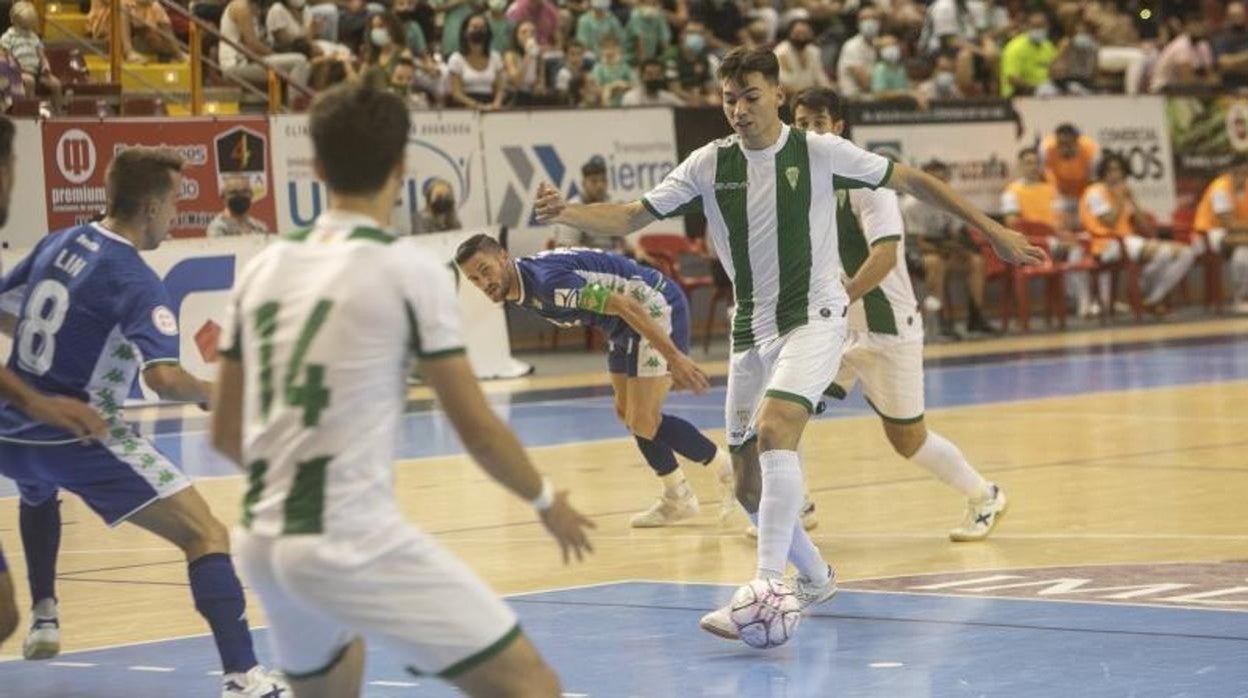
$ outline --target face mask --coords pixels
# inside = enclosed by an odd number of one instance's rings
[[[508,3],[508,0],[489,0],[488,6],[491,10],[496,11],[501,11],[505,9]]]
[[[431,210],[436,214],[442,215],[451,211],[454,204],[453,200],[448,197],[438,197],[433,200],[430,205]]]
[[[467,32],[467,39],[470,41],[479,43],[484,42],[487,33],[481,29],[475,29]]]
[[[387,46],[391,43],[391,38],[387,29],[383,28],[373,28],[370,32],[370,39],[373,45],[380,48]]]
[[[883,60],[890,63],[895,63],[900,60],[901,54],[900,46],[887,46],[881,49],[880,54]]]
[[[937,87],[943,90],[947,90],[951,89],[955,86],[956,80],[955,73],[948,71],[940,71],[936,73],[934,80]]]
[[[590,4],[592,9],[599,10],[608,10],[611,4],[611,0],[592,0]]]
[[[1033,43],[1040,44],[1046,41],[1048,37],[1048,33],[1047,30],[1039,29],[1031,29],[1028,33],[1029,38]]]
[[[699,34],[689,34],[684,39],[684,46],[690,51],[696,54],[700,54],[705,47],[705,37]]]
[[[867,19],[859,23],[859,30],[862,35],[869,39],[875,38],[879,34],[880,26],[880,21],[873,19]]]
[[[1097,42],[1091,35],[1084,33],[1077,33],[1072,40],[1072,43],[1075,47],[1087,50],[1097,48]]]
[[[659,78],[661,79],[655,79],[645,80],[643,84],[648,93],[657,93],[663,89],[666,85],[666,80]]]
[[[251,196],[244,194],[233,194],[226,198],[227,207],[233,215],[238,216],[244,215],[249,210],[251,203]]]

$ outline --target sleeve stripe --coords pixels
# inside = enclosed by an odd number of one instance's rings
[[[424,353],[417,353],[418,357],[423,360],[437,360],[466,354],[466,349],[460,346]]]
[[[871,242],[869,246],[873,247],[880,244],[890,242],[896,242],[900,241],[901,237],[900,235],[888,235],[876,239]]]
[[[870,188],[874,189],[882,186],[886,186],[890,180],[893,173],[895,163],[891,159],[887,159],[887,166],[884,174],[878,185]]]
[[[665,219],[667,216],[659,212],[649,201],[644,195],[640,200],[648,212],[657,219]]]

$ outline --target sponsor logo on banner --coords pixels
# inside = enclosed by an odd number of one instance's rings
[[[1130,170],[1130,186],[1141,205],[1160,220],[1168,221],[1175,206],[1175,174],[1165,117],[1165,99],[1153,96],[1091,96],[1087,97],[1063,97],[1059,99],[1017,98],[1014,103],[1022,124],[1019,147],[1036,146],[1060,124],[1068,122],[1098,143],[1103,152],[1120,154],[1128,163]]]
[[[581,167],[592,158],[600,157],[606,165],[609,195],[614,200],[634,200],[659,184],[676,165],[676,143],[671,111],[664,109],[628,110],[625,120],[618,111],[559,111],[492,113],[483,116],[486,170],[495,223],[511,227],[537,224],[532,212],[538,186],[547,181],[568,199],[580,194]]]
[[[485,225],[488,219],[480,162],[479,117],[471,112],[452,111],[437,113],[413,112],[406,154],[407,176],[401,189],[392,221],[396,232],[406,234],[412,230],[426,203],[423,192],[426,183],[435,178],[445,180],[451,185],[461,223],[466,227]],[[324,185],[315,175],[306,114],[273,117],[274,157],[273,167],[278,189],[278,228],[286,230],[309,226],[326,206],[328,197]]]
[[[111,158],[123,150],[135,146],[165,147],[176,152],[186,161],[178,197],[180,208],[171,233],[176,237],[200,237],[211,220],[225,208],[221,195],[223,179],[234,174],[246,177],[253,188],[253,203],[249,214],[272,227],[275,221],[268,172],[268,124],[263,118],[221,118],[213,119],[145,120],[111,119],[104,123],[97,120],[57,120],[43,123],[44,162],[56,165],[44,168],[47,227],[58,229],[80,224],[95,216],[106,204],[105,177]]]

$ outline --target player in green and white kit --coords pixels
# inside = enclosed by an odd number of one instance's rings
[[[274,655],[300,698],[359,696],[364,638],[390,647],[411,671],[447,679],[472,696],[559,696],[558,680],[517,625],[515,615],[469,568],[404,518],[394,493],[393,454],[405,399],[405,372],[413,356],[469,452],[492,477],[531,503],[567,555],[589,550],[584,530],[591,525],[534,470],[517,439],[489,408],[464,353],[454,281],[448,265],[386,230],[406,170],[403,157],[411,120],[401,100],[380,88],[350,83],[319,96],[309,116],[317,173],[328,184],[330,205],[310,229],[292,233],[264,249],[240,274],[222,336],[222,354],[213,421],[213,445],[249,471],[236,552],[240,567],[265,606]]]
[[[782,124],[778,113],[784,95],[778,83],[779,64],[771,51],[739,48],[726,55],[719,70],[724,110],[736,134],[696,150],[639,202],[566,206],[557,191],[544,184],[535,207],[539,219],[595,232],[625,235],[658,219],[700,209],[707,216],[710,239],[734,284],[736,300],[725,413],[740,502],[759,529],[757,579],[781,579],[788,559],[798,571],[792,587],[805,608],[825,600],[835,594],[835,575],[797,520],[803,501],[803,478],[796,446],[814,407],[839,368],[849,302],[842,280],[836,221],[836,190],[849,188],[889,186],[941,206],[985,231],[1004,260],[1019,263],[1039,262],[1044,255],[1021,235],[991,220],[937,179],[864,150],[834,135],[810,135]],[[725,608],[704,616],[701,627],[720,636],[737,637]]]
[[[968,506],[964,521],[949,534],[957,542],[984,540],[1006,510],[1006,497],[998,486],[985,480],[968,462],[956,445],[924,425],[923,325],[905,262],[903,217],[895,193],[886,189],[837,191],[837,220],[841,260],[849,279],[846,285],[850,300],[849,333],[839,373],[824,394],[840,400],[860,381],[866,399],[882,420],[886,436],[897,453],[930,472],[968,497]],[[846,126],[838,95],[830,88],[809,88],[794,99],[794,126],[812,133],[841,135]]]

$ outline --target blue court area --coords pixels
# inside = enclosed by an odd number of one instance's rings
[[[708,635],[696,627],[701,613],[728,600],[733,588],[719,585],[622,582],[584,588],[520,595],[510,599],[526,631],[563,678],[565,695],[604,698],[712,696],[756,696],[778,698],[847,696],[930,697],[950,696],[1071,697],[1175,696],[1226,697],[1248,695],[1248,613],[1047,601],[1010,600],[845,591],[802,622],[795,639],[783,648],[762,652]],[[210,638],[205,636],[62,655],[55,664],[15,662],[2,665],[3,695],[27,698],[105,698],[212,695],[220,680],[210,674],[215,656]],[[369,648],[365,696],[451,696],[459,693],[433,680],[406,675],[401,660],[382,649]],[[256,638],[262,645],[267,634],[260,629]]]

